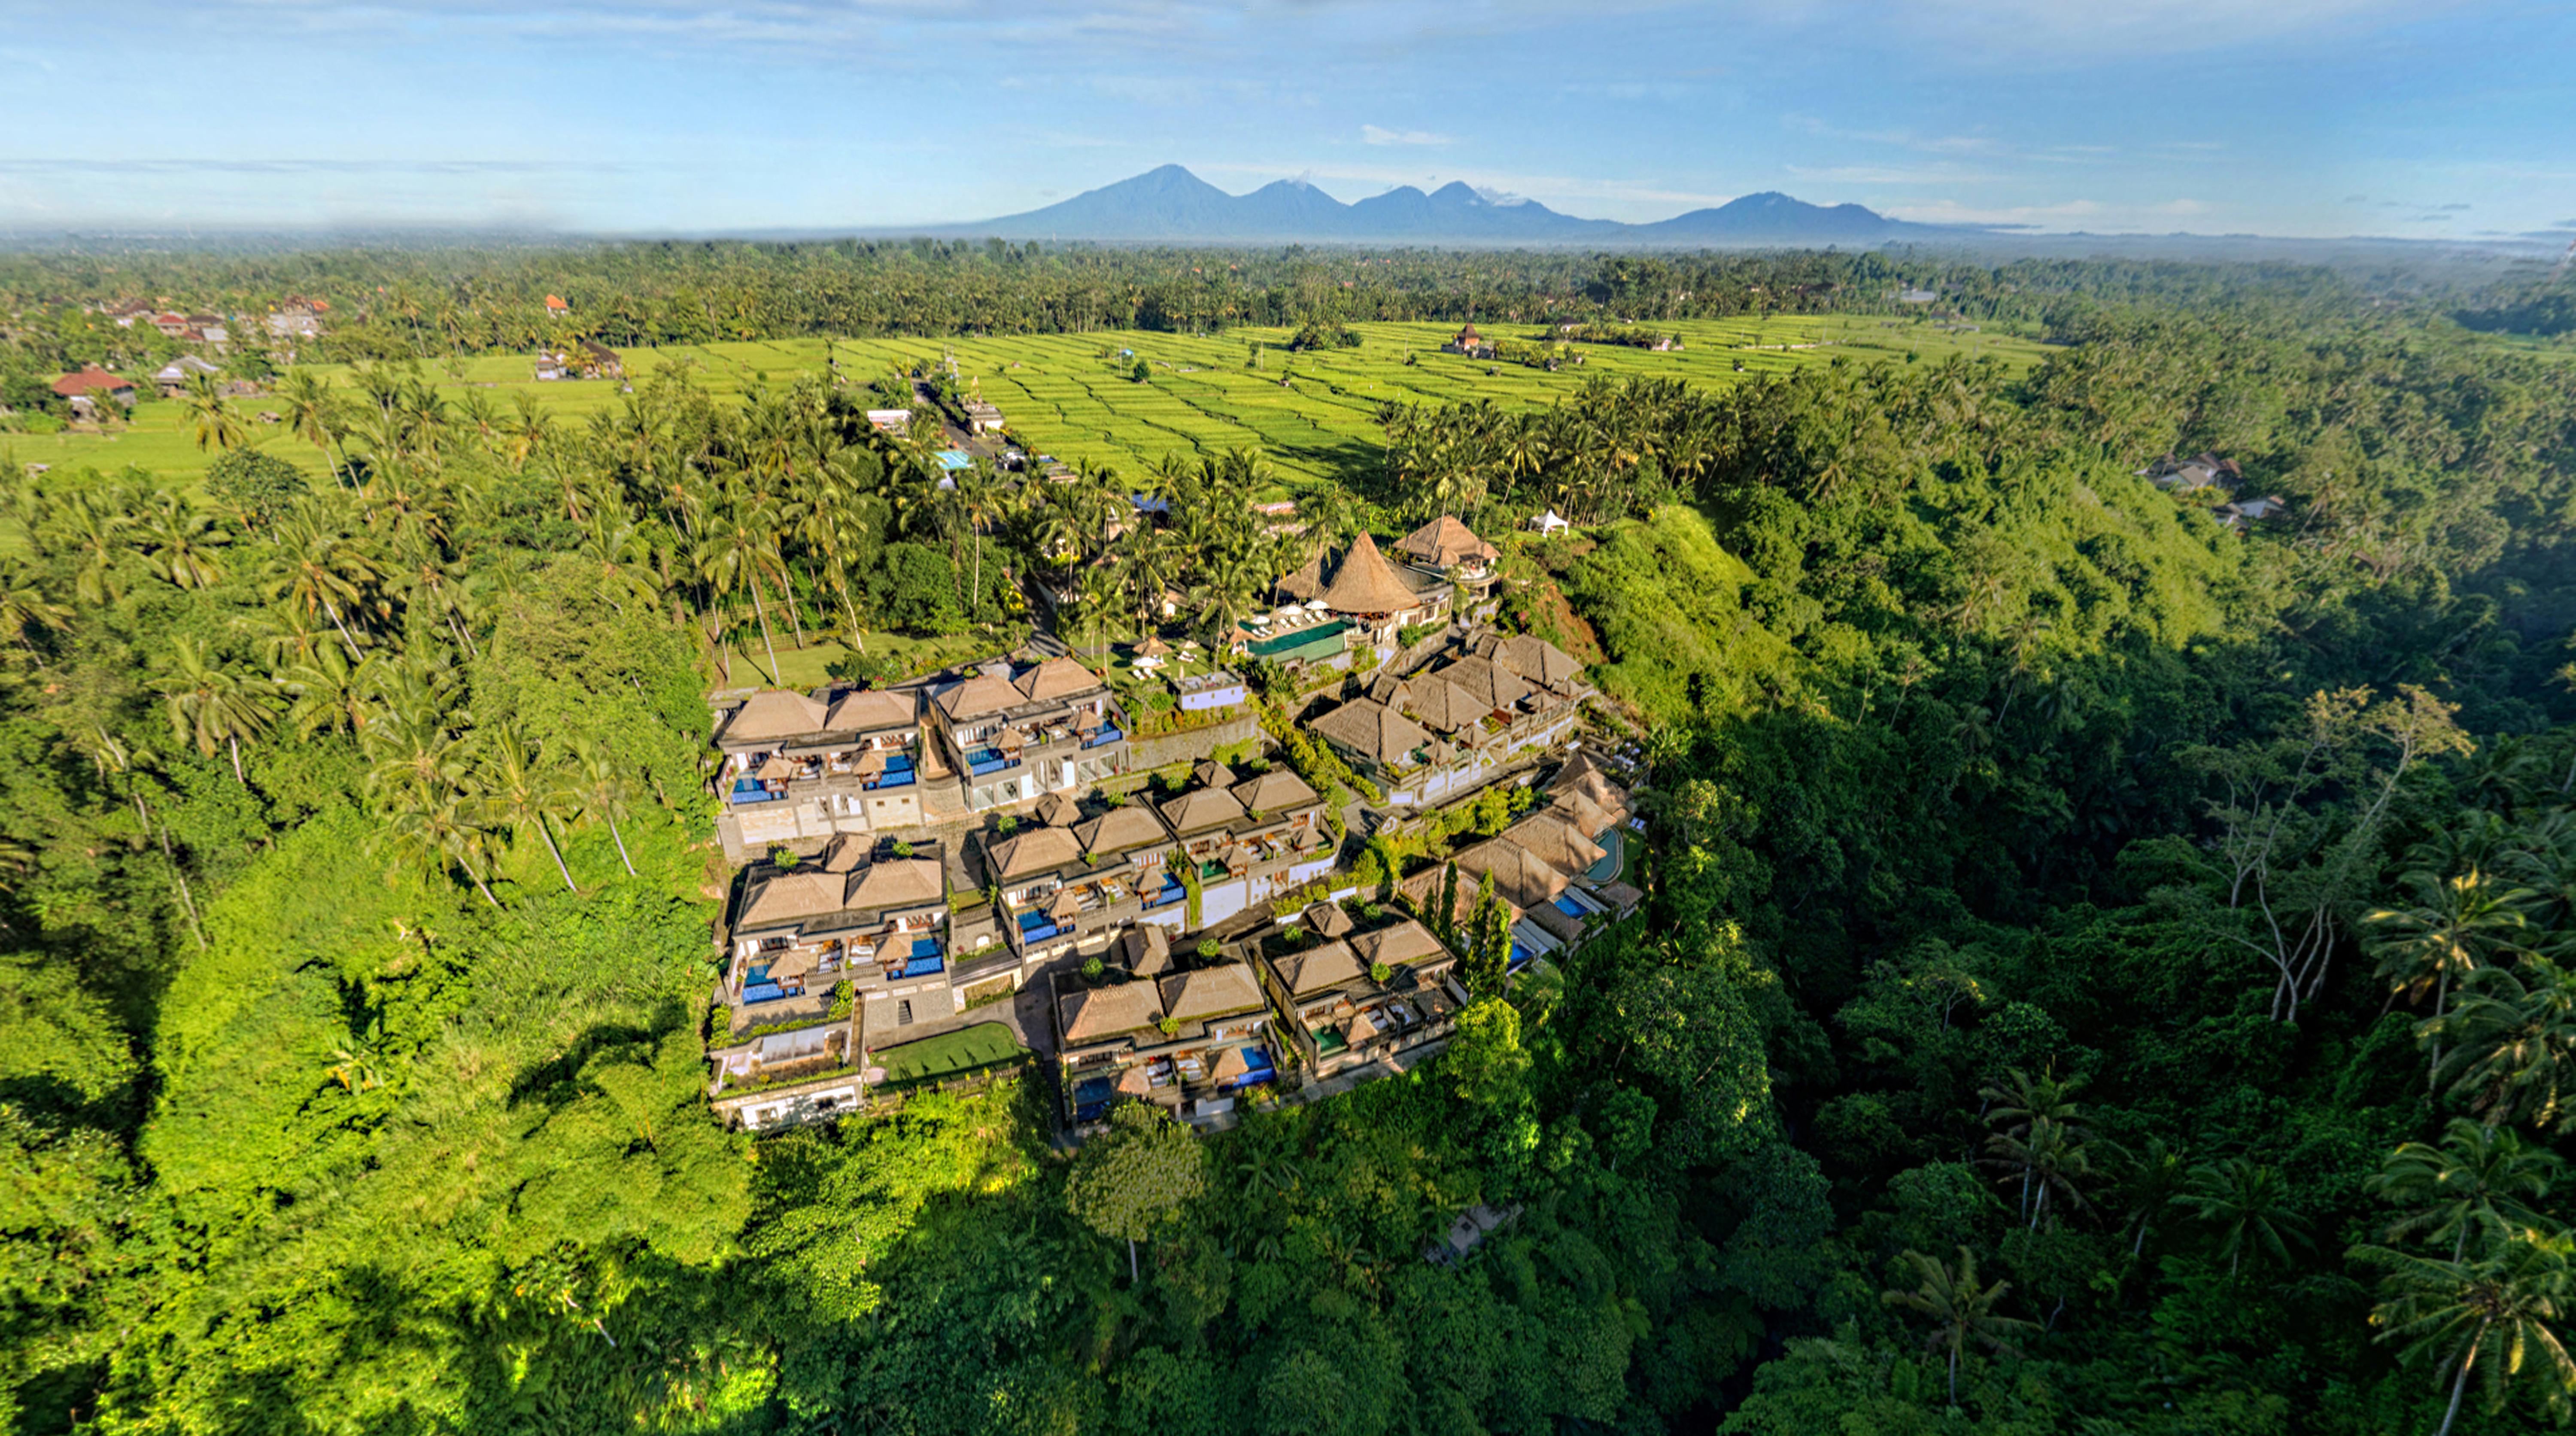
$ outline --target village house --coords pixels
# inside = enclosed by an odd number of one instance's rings
[[[2179,459],[2169,453],[2153,463],[2136,471],[2137,475],[2148,479],[2160,488],[2180,492],[2189,492],[2212,487],[2231,488],[2243,479],[2241,470],[2235,461],[2221,458],[2213,453],[2204,452],[2191,458]]]
[[[1328,873],[1336,862],[1337,846],[1326,825],[1324,803],[1304,781],[1283,766],[1241,780],[1223,764],[1206,760],[1195,767],[1191,788],[1159,804],[1159,813],[1194,870],[1201,890],[1197,927],[1214,926]]]
[[[967,400],[963,406],[970,434],[977,435],[996,434],[1004,428],[1004,417],[998,407],[979,398]]]
[[[1156,814],[1142,804],[1121,804],[1085,821],[1069,797],[1047,801],[1042,820],[1018,824],[1010,834],[988,833],[982,837],[985,878],[995,892],[1005,940],[1024,965],[1033,967],[1063,956],[1097,956],[1132,927],[1151,924],[1177,932],[1187,923],[1187,886],[1167,863],[1174,841]]]
[[[826,689],[807,694],[766,689],[752,695],[722,719],[715,743],[723,758],[716,784],[743,843],[753,845],[855,832],[864,833],[922,826],[925,820],[920,773],[920,694],[913,687],[882,690]]]
[[[1277,1080],[1276,1060],[1266,1045],[1271,1020],[1263,989],[1250,964],[1230,960],[1186,968],[1177,965],[1166,941],[1141,931],[1117,945],[1096,977],[1061,970],[1051,978],[1066,1115],[1078,1129],[1099,1122],[1121,1097],[1155,1102],[1184,1118],[1211,1116],[1232,1109],[1239,1091]]]
[[[182,395],[197,376],[212,376],[222,372],[219,367],[195,355],[183,355],[154,373],[153,379],[160,396],[164,398],[174,398]]]
[[[1441,352],[1460,355],[1477,359],[1493,359],[1496,353],[1493,343],[1478,331],[1471,320],[1449,341],[1441,347]]]
[[[74,413],[82,417],[94,417],[96,400],[103,397],[129,409],[137,402],[136,388],[131,380],[93,365],[74,373],[66,374],[54,381],[52,389],[56,395],[67,400]]]
[[[909,433],[912,419],[912,410],[905,408],[871,409],[865,411],[865,419],[876,431],[897,437],[901,437]]]
[[[1017,670],[1009,660],[993,660],[962,678],[930,689],[926,715],[942,768],[959,776],[966,812],[1031,802],[1047,792],[1078,792],[1124,771],[1128,749],[1126,721],[1113,692],[1095,675],[1072,658],[1056,657]]]
[[[1484,785],[1528,755],[1554,747],[1569,739],[1591,690],[1580,680],[1581,665],[1542,639],[1482,632],[1469,636],[1461,648],[1406,677],[1381,673],[1360,695],[1315,717],[1307,726],[1382,790],[1389,804],[1402,807],[1433,806]]]
[[[1381,1061],[1394,1065],[1438,1051],[1453,1031],[1457,1013],[1468,1004],[1468,994],[1453,975],[1457,960],[1419,921],[1400,917],[1362,931],[1342,906],[1320,901],[1258,939],[1262,977],[1282,1019],[1278,1034],[1297,1049],[1313,1079],[1322,1080]]]

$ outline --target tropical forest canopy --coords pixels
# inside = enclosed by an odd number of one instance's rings
[[[1560,256],[1184,256],[1254,269],[1174,324],[1490,313],[1501,291],[1622,318],[1620,294],[1875,295],[1898,275],[2043,320],[2064,347],[2021,377],[1988,363],[1825,365],[1732,389],[1596,384],[1552,408],[1390,407],[1383,450],[1275,532],[1251,511],[1264,461],[1245,452],[1047,486],[981,471],[942,489],[920,447],[867,425],[868,395],[809,375],[718,402],[673,369],[585,426],[460,417],[403,359],[529,340],[502,321],[552,289],[664,335],[1140,323],[1145,281],[1176,256],[901,246],[639,246],[567,253],[17,258],[2,263],[18,372],[82,360],[96,305],[137,294],[358,296],[333,358],[380,361],[329,387],[289,369],[264,403],[327,458],[323,480],[263,453],[218,394],[199,396],[202,488],[86,471],[0,475],[0,1065],[0,1407],[25,1431],[180,1432],[2226,1432],[2521,1431],[2565,1417],[2576,1268],[2565,1160],[2576,1148],[2576,402],[2560,355],[2466,334],[2425,291],[2323,272],[2072,265],[1942,270],[1875,256],[1592,261]],[[1418,1071],[1200,1141],[1132,1119],[1068,1156],[1032,1083],[753,1141],[708,1115],[703,1057],[723,870],[702,757],[721,666],[830,636],[889,665],[887,636],[1007,642],[1032,591],[1069,592],[1059,630],[1132,635],[1179,589],[1175,627],[1219,635],[1314,545],[1454,511],[1497,539],[1548,506],[1582,527],[1505,545],[1505,619],[1583,657],[1649,756],[1644,913],[1467,1013],[1452,1049]],[[2234,522],[2135,471],[2207,449],[2282,509]],[[1517,1213],[1463,1261],[1426,1262],[1423,1249],[1475,1205]],[[1167,529],[1113,523],[1146,488],[1173,500]],[[1376,881],[1440,855],[1386,846],[1357,862]]]

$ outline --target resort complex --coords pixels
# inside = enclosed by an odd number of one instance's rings
[[[1489,902],[1509,940],[1496,969],[1512,974],[1636,909],[1642,894],[1621,876],[1632,802],[1581,737],[1593,694],[1575,660],[1545,640],[1490,627],[1498,551],[1446,516],[1392,543],[1400,565],[1365,534],[1279,581],[1285,605],[1239,624],[1227,653],[1147,639],[1085,659],[1045,645],[887,684],[729,695],[715,723],[721,836],[740,869],[724,937],[710,1097],[726,1120],[759,1130],[866,1109],[914,1084],[1002,1061],[1052,1068],[1064,1126],[1078,1136],[1123,1096],[1158,1103],[1191,1121],[1221,1121],[1254,1088],[1300,1089],[1398,1071],[1441,1048],[1472,994],[1461,969]],[[1510,819],[1415,872],[1389,871],[1361,840],[1427,828],[1497,792]],[[1285,693],[1260,701],[1230,665],[1257,662],[1289,675]],[[1152,710],[1172,719],[1150,736],[1134,733],[1128,713]]]

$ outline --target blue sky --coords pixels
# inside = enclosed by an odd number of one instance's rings
[[[1857,201],[1901,217],[2072,229],[2455,237],[2576,228],[2576,7],[2523,0],[1747,0],[1240,0],[1236,3],[1037,0],[369,0],[148,0],[75,21],[59,7],[0,0],[0,229],[406,223],[527,225],[611,232],[926,224],[1012,213],[1171,161],[1235,192],[1300,174],[1342,198],[1459,179],[1587,216],[1647,220],[1769,188],[1819,202]]]

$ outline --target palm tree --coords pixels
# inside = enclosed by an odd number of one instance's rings
[[[16,644],[27,656],[35,653],[31,635],[38,630],[62,630],[70,624],[74,616],[71,607],[55,602],[18,557],[0,557],[0,634]]]
[[[220,580],[223,573],[214,556],[220,541],[212,518],[199,512],[178,496],[165,494],[137,525],[146,547],[145,559],[152,572],[182,589],[203,589]]]
[[[228,749],[238,784],[247,787],[240,757],[240,741],[265,735],[272,723],[265,681],[244,679],[210,662],[200,642],[183,635],[171,638],[168,667],[152,681],[152,688],[164,698],[173,733],[180,741],[192,743],[202,755],[212,756],[219,746]]]
[[[571,750],[575,783],[571,793],[583,813],[606,821],[626,872],[631,876],[637,875],[618,826],[620,818],[630,815],[634,788],[605,746],[576,739]]]
[[[2093,1176],[2088,1145],[2075,1129],[2044,1117],[2029,1122],[2020,1132],[1997,1132],[1987,1139],[1986,1148],[1995,1154],[1986,1164],[2006,1169],[2005,1181],[2020,1180],[2022,1214],[2030,1228],[2037,1229],[2044,1221],[2053,1225],[2055,1217],[2049,1203],[2053,1194],[2063,1196],[2065,1206],[2081,1211],[2086,1205],[2076,1182]]]
[[[2437,1239],[2446,1234],[2454,1236],[2453,1261],[2462,1258],[2471,1232],[2482,1224],[2499,1224],[2533,1231],[2551,1225],[2532,1204],[2543,1200],[2564,1166],[2547,1148],[2529,1148],[2512,1132],[2482,1125],[2465,1117],[2452,1119],[2439,1145],[2411,1142],[2399,1147],[2377,1174],[2364,1187],[2407,1211],[2387,1229],[2391,1242],[2417,1232]]]
[[[2444,1022],[2418,1028],[2425,1037],[2450,1037],[2458,1043],[2438,1071],[2450,1078],[2451,1092],[2466,1097],[2491,1125],[2528,1119],[2538,1127],[2563,1132],[2576,1127],[2576,1105],[2569,1102],[2576,1079],[2576,977],[2549,959],[2533,953],[2511,968],[2483,968],[2463,980],[2460,1004]]]
[[[711,521],[696,551],[696,568],[713,594],[724,598],[747,586],[758,614],[770,663],[769,678],[778,683],[779,669],[763,594],[763,578],[779,565],[776,530],[762,521],[762,510],[757,504],[745,506],[751,511],[725,514]]]
[[[268,587],[271,597],[309,615],[317,611],[327,614],[342,637],[353,661],[363,656],[341,609],[362,599],[362,585],[378,576],[376,567],[349,539],[308,510],[279,524],[268,562]]]
[[[282,411],[282,415],[292,436],[314,445],[324,456],[335,483],[344,483],[340,457],[333,452],[339,437],[339,404],[329,380],[304,369],[292,369],[281,379],[274,396]]]
[[[390,794],[391,802],[380,808],[375,841],[391,849],[399,862],[406,860],[437,869],[443,876],[452,868],[461,868],[490,906],[500,907],[481,870],[487,854],[482,830],[469,819],[465,805],[456,792],[403,787]]]
[[[376,681],[382,660],[373,654],[353,663],[342,651],[323,644],[300,661],[279,667],[272,675],[273,687],[291,698],[286,720],[300,733],[309,734],[339,730],[363,736],[377,717],[380,706]]]
[[[1936,1327],[1927,1345],[1947,1355],[1949,1403],[1957,1406],[1956,1382],[1961,1355],[1972,1340],[1996,1351],[2008,1350],[2013,1331],[2035,1329],[2033,1323],[1999,1316],[1995,1311],[2011,1286],[2003,1281],[1980,1289],[1974,1253],[1964,1246],[1958,1248],[1959,1263],[1955,1271],[1940,1260],[1910,1249],[1902,1254],[1923,1280],[1913,1292],[1883,1291],[1882,1302],[1930,1317]]]
[[[2543,1406],[2562,1413],[2576,1384],[2576,1366],[2554,1328],[2569,1318],[2572,1282],[2570,1236],[2562,1231],[2543,1237],[2489,1228],[2489,1239],[2472,1259],[2442,1261],[2378,1247],[2354,1247],[2351,1256],[2389,1267],[2370,1321],[2380,1330],[2376,1340],[2399,1343],[2409,1364],[2432,1363],[2436,1385],[2448,1377],[2451,1394],[2437,1436],[2449,1436],[2472,1372],[2483,1362],[2490,1408],[2500,1407],[2516,1377],[2536,1384]]]
[[[2288,1209],[2286,1191],[2279,1169],[2238,1157],[2193,1168],[2173,1202],[2210,1227],[2218,1238],[2215,1255],[2226,1259],[2231,1277],[2238,1272],[2245,1249],[2252,1246],[2287,1264],[2290,1244],[2306,1245],[2305,1219]]]
[[[183,402],[195,444],[201,450],[213,447],[229,450],[245,443],[246,431],[223,397],[213,375],[200,373],[190,377]]]
[[[2182,1155],[2169,1149],[2161,1138],[2149,1138],[2143,1151],[2126,1160],[2126,1175],[2121,1186],[2121,1199],[2127,1210],[2127,1219],[2134,1229],[2132,1257],[2140,1255],[2155,1217],[2172,1204],[2189,1176]]]
[[[538,763],[535,754],[514,729],[505,725],[493,729],[481,737],[481,761],[477,770],[479,794],[487,814],[518,831],[532,824],[540,832],[568,891],[579,891],[551,831],[551,820],[573,807],[573,796]]]
[[[2526,946],[2529,927],[2522,908],[2536,896],[2521,887],[2500,888],[2475,869],[2443,880],[2425,871],[2408,872],[2402,880],[2418,898],[2414,906],[2371,911],[2364,920],[2372,934],[2367,944],[2378,957],[2380,974],[2393,989],[2419,1002],[2429,988],[2435,997],[2433,1020],[2437,1025],[2446,1016],[2452,984],[2506,953]],[[2440,1067],[2441,1047],[2434,1041],[2427,1070],[2428,1087]]]

